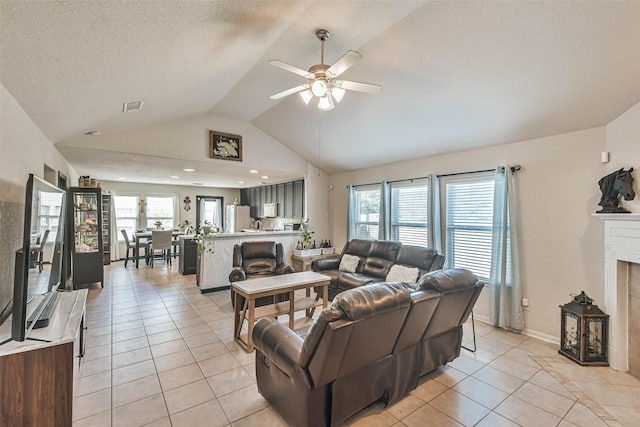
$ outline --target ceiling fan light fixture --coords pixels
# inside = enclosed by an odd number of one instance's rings
[[[336,102],[340,103],[344,96],[346,91],[343,88],[339,87],[333,87],[331,91],[331,93]]]
[[[313,97],[314,96],[310,89],[308,89],[301,92],[299,92],[300,97],[302,98],[307,106]]]
[[[318,105],[318,108],[324,111],[328,111],[333,109],[334,108],[334,104],[333,99],[330,94],[326,94],[325,96],[320,97]]]
[[[314,81],[311,87],[312,94],[318,97],[323,97],[327,92],[328,87],[327,86],[326,82],[322,80],[318,80]]]

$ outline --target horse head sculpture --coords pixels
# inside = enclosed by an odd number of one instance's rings
[[[601,178],[598,182],[602,195],[599,205],[603,208],[595,213],[629,213],[629,211],[619,206],[619,195],[628,201],[635,199],[635,193],[633,189],[633,182],[634,178],[631,174],[633,167],[626,171],[622,168],[612,173]]]

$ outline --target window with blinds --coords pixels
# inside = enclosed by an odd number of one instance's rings
[[[115,214],[115,223],[118,229],[117,237],[118,235],[118,241],[124,241],[122,234],[119,230],[125,229],[128,235],[129,239],[132,239],[134,233],[138,227],[139,196],[135,195],[114,195],[113,199]]]
[[[390,208],[391,216],[391,240],[398,241],[404,244],[423,246],[429,246],[429,235],[428,231],[429,213],[429,202],[428,181],[426,178],[408,181],[394,182],[390,183],[391,204]]]
[[[378,239],[380,212],[380,204],[381,194],[380,185],[376,184],[374,185],[360,186],[355,189],[355,197],[354,206],[355,210],[354,221],[354,230],[355,234],[352,238],[372,240]]]
[[[174,225],[174,196],[147,196],[146,203],[146,216],[147,228],[155,228],[157,220],[161,222],[161,227],[165,229],[172,229]]]
[[[442,211],[444,243],[448,266],[454,268],[466,268],[474,272],[479,278],[488,280],[490,274],[491,264],[493,213],[494,183],[494,174],[489,172],[441,178]]]

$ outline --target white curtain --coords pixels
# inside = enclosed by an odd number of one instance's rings
[[[112,194],[111,207],[111,211],[110,215],[111,221],[110,237],[111,245],[111,256],[112,260],[120,260],[120,245],[118,241],[118,235],[121,234],[118,228],[117,221],[115,213],[115,194]]]
[[[355,186],[350,184],[348,187],[348,195],[347,218],[347,242],[355,238],[357,235],[355,228],[355,218],[357,214],[356,207]]]
[[[181,214],[180,209],[180,204],[179,195],[174,193],[173,198],[173,208],[174,212],[173,219],[173,227],[171,228],[177,228],[181,222],[180,219]]]
[[[391,221],[391,192],[390,183],[384,180],[381,184],[380,196],[379,219],[379,223],[378,240],[391,240],[391,228],[389,225]]]
[[[517,233],[517,202],[517,196],[511,168],[507,165],[497,167],[495,180],[491,269],[489,285],[490,289],[490,320],[498,327],[520,331],[524,329],[524,315],[521,303],[521,289]]]
[[[429,246],[434,249],[440,254],[443,254],[443,248],[444,246],[442,236],[442,228],[440,190],[440,180],[438,176],[434,174],[430,174],[428,177],[429,192],[431,205],[429,211]]]

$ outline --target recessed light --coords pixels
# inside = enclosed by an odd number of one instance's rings
[[[244,184],[245,182],[246,181],[241,181],[243,180],[237,182],[240,184]]]
[[[171,176],[170,177],[170,178],[174,179],[178,179],[181,177],[173,175]]]
[[[183,168],[183,171],[188,172],[193,172],[196,170],[192,168]]]
[[[258,172],[259,171],[253,169],[248,171],[253,174],[257,174]]]
[[[127,178],[125,177],[120,177],[119,180],[127,180]]]
[[[99,130],[94,130],[86,132],[85,131],[85,135],[88,136],[95,136],[100,135],[101,131]]]
[[[266,185],[266,182],[261,182],[258,184],[262,185]]]
[[[268,179],[269,177],[265,175],[261,176],[262,179]]]

